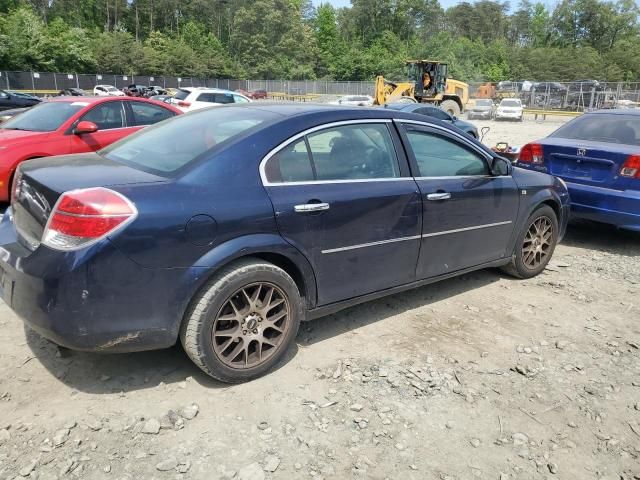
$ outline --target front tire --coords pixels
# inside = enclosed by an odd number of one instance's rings
[[[195,298],[184,319],[180,334],[181,343],[191,360],[208,375],[226,383],[238,383],[252,380],[265,374],[280,362],[295,339],[302,314],[302,303],[299,291],[294,281],[285,271],[270,263],[256,259],[247,259],[236,262],[218,273],[209,281]]]
[[[521,279],[531,278],[536,276],[544,270],[551,258],[556,247],[559,229],[557,217],[553,209],[547,205],[543,205],[534,211],[525,223],[523,229],[518,236],[515,249],[511,263],[502,268],[507,273]]]

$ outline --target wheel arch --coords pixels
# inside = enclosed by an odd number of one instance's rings
[[[253,258],[271,263],[282,269],[292,277],[299,290],[307,311],[316,306],[317,298],[317,289],[314,271],[308,259],[297,249],[285,241],[281,236],[274,234],[257,234],[234,239],[216,246],[204,256],[200,258],[196,265],[187,270],[189,288],[179,294],[185,299],[180,320],[181,324],[184,320],[184,316],[188,311],[193,301],[207,284],[221,269],[226,268],[239,261]]]

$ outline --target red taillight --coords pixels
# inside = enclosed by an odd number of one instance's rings
[[[178,104],[178,106],[183,107],[187,107],[191,106],[191,103],[189,102],[179,101]]]
[[[72,250],[85,247],[97,241],[133,220],[137,214],[135,206],[127,199],[117,192],[101,187],[66,192],[60,197],[50,217],[43,235],[43,243],[52,248],[60,250]]]
[[[544,163],[543,152],[543,146],[539,144],[526,144],[521,150],[518,158],[518,162],[525,163],[542,164]]]
[[[630,155],[627,159],[623,165],[620,170],[620,175],[626,177],[636,178],[640,178],[640,155]]]
[[[13,182],[11,186],[11,196],[10,201],[12,204],[18,199],[20,192],[22,176],[21,169],[17,168],[14,175]]]

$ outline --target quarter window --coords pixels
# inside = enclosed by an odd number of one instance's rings
[[[435,134],[411,130],[407,134],[409,142],[415,156],[420,177],[470,176],[487,175],[488,171],[487,164],[481,156],[452,140]]]
[[[134,117],[135,125],[150,125],[174,116],[174,113],[165,108],[140,102],[133,101],[131,105]]]
[[[124,112],[122,106],[122,102],[108,102],[99,105],[93,108],[83,116],[81,120],[95,123],[99,130],[103,130],[121,128],[125,126],[124,117]]]
[[[266,179],[272,183],[311,181],[326,181],[394,178],[400,176],[399,166],[391,136],[386,124],[362,124],[360,125],[348,125],[330,128],[306,136],[306,138],[287,146],[270,158],[265,167]]]
[[[249,101],[249,100],[239,95],[234,95],[233,97],[235,101],[235,103],[248,103]]]
[[[286,146],[275,155],[271,157],[266,166],[266,175],[269,182],[274,183],[282,183],[312,181],[315,179],[311,161],[304,138],[299,141]]]

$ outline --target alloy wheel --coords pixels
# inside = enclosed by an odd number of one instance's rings
[[[281,289],[272,283],[260,282],[248,285],[235,292],[223,305],[218,313],[213,325],[212,338],[214,352],[225,365],[237,369],[246,369],[258,366],[270,358],[280,347],[290,327],[290,305],[287,297]]]
[[[527,269],[534,270],[539,267],[542,263],[546,261],[552,249],[553,231],[553,223],[547,216],[542,216],[535,219],[531,224],[525,236],[522,249],[522,260]]]

